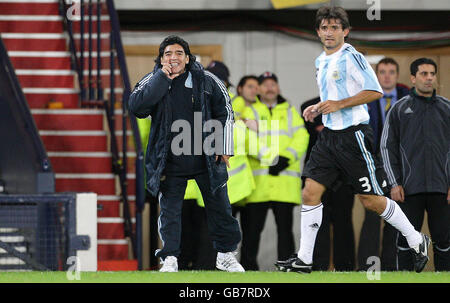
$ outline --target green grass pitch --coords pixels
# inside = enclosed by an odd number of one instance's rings
[[[125,271],[121,272],[80,272],[80,280],[68,280],[66,272],[0,272],[0,283],[450,283],[450,272],[423,272],[419,274],[414,272],[380,272],[379,280],[369,280],[365,272],[314,272],[310,274],[287,273],[281,272],[254,272],[250,271],[245,273],[229,273],[217,271],[181,271],[177,273],[160,273],[156,271]]]

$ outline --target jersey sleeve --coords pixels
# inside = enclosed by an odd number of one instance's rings
[[[349,52],[347,55],[347,66],[350,72],[350,76],[353,80],[359,84],[362,90],[366,90],[375,91],[382,93],[384,93],[379,83],[376,75],[369,63],[363,55],[357,52]]]

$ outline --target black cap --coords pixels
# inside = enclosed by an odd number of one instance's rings
[[[272,79],[276,82],[278,83],[278,79],[276,75],[270,72],[267,71],[265,72],[258,77],[258,83],[261,84],[264,80],[268,79]]]
[[[219,78],[221,80],[229,84],[230,84],[229,77],[230,75],[229,70],[225,64],[223,62],[219,61],[211,61],[211,62],[206,68],[207,71],[209,71]]]

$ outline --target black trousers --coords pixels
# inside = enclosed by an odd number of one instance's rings
[[[178,259],[178,266],[180,270],[214,270],[215,268],[217,253],[212,244],[212,240],[208,233],[206,214],[206,209],[198,205],[196,200],[184,200],[182,210],[182,222],[181,245],[181,252]]]
[[[352,188],[347,185],[343,185],[335,192],[328,190],[322,195],[323,212],[322,223],[317,235],[313,255],[313,270],[326,271],[329,269],[330,261],[330,232],[331,224],[333,227],[333,262],[336,271],[351,271],[355,269],[355,246],[354,233],[352,219],[352,210],[354,202],[354,194]]]
[[[239,242],[241,239],[241,234],[237,220],[232,216],[231,207],[228,197],[226,186],[221,187],[213,194],[210,189],[209,177],[207,173],[202,174],[193,176],[201,192],[205,205],[208,230],[210,236],[212,240],[214,249],[220,252],[228,252],[236,250]],[[158,221],[158,229],[163,246],[155,255],[163,259],[167,256],[179,256],[181,251],[182,215],[183,198],[184,198],[187,181],[190,177],[167,176],[161,183],[158,198],[160,206],[160,215]]]
[[[358,270],[363,271],[367,270],[371,264],[367,265],[367,259],[372,256],[380,257],[380,231],[381,217],[374,212],[365,209],[365,216],[361,230],[358,248]],[[381,252],[381,270],[386,271],[395,271],[397,267],[397,248],[396,243],[398,235],[398,231],[389,224],[385,222],[383,229]]]
[[[399,204],[405,214],[416,230],[421,230],[423,223],[425,210],[427,212],[428,218],[428,225],[433,245],[435,271],[450,271],[450,240],[449,236],[450,228],[450,220],[449,205],[447,199],[447,195],[442,193],[424,193],[405,197],[405,202]],[[398,238],[398,270],[414,270],[412,255],[406,240],[401,234]]]
[[[278,260],[284,260],[294,253],[295,249],[295,245],[293,233],[293,209],[296,204],[283,202],[259,202],[255,203],[248,203],[245,207],[245,228],[243,225],[243,234],[241,252],[241,265],[247,270],[259,270],[259,267],[257,263],[257,257],[259,249],[260,237],[264,227],[268,210],[272,209],[274,215],[277,228],[277,246]]]

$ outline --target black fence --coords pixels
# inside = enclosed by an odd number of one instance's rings
[[[68,269],[67,259],[72,256],[76,256],[77,250],[86,250],[90,248],[90,237],[76,234],[76,194],[71,192],[66,194],[8,195],[0,195],[0,270],[38,270],[43,271],[50,270],[55,271]]]

